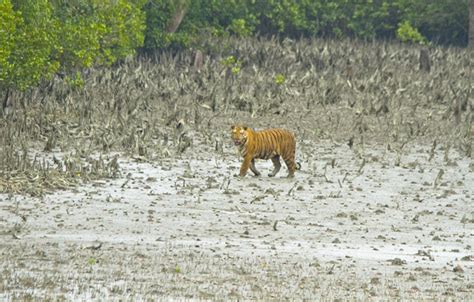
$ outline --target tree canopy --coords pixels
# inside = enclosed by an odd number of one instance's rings
[[[350,37],[360,39],[396,39],[409,43],[430,43],[461,46],[467,45],[468,38],[469,0],[372,0],[362,1],[340,0],[118,0],[111,1],[92,0],[0,0],[0,91],[7,89],[24,90],[35,85],[59,72],[71,75],[84,68],[103,65],[107,66],[139,51],[148,51],[202,47],[206,36],[225,36],[230,35],[245,36],[258,35],[296,38],[303,37],[318,37],[335,38]]]
[[[417,32],[424,38],[414,42],[429,41],[440,44],[462,46],[467,45],[468,31],[468,8],[469,0],[373,0],[363,1],[341,0],[202,0],[161,1],[148,1],[144,8],[147,15],[147,22],[145,38],[145,49],[151,50],[176,46],[185,47],[199,41],[199,36],[206,32],[216,35],[233,34],[243,36],[249,35],[286,36],[295,38],[304,37],[350,37],[364,39],[391,39],[399,37],[400,33],[404,35],[401,40],[407,41],[413,32]],[[166,32],[166,26],[184,6],[186,15],[177,31],[172,33]]]
[[[71,73],[86,67],[91,67],[95,65],[108,65],[135,53],[137,49],[143,45],[145,26],[145,13],[141,9],[142,3],[135,1],[119,0],[115,1],[87,0],[0,0],[0,23],[2,27],[0,31],[0,89],[6,89],[10,88],[22,90],[37,84],[42,80],[47,79],[57,72]]]

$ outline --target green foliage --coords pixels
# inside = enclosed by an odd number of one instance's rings
[[[286,33],[290,35],[296,35],[299,31],[304,30],[307,25],[306,20],[303,15],[304,13],[303,9],[308,5],[309,1],[301,1],[301,3],[289,0],[258,0],[256,1],[250,1],[250,3],[255,2],[255,10],[260,22],[259,21],[258,31],[265,34],[273,32],[276,33]]]
[[[239,62],[237,60],[234,56],[229,56],[227,57],[221,61],[222,64],[227,67],[232,67]]]
[[[424,38],[416,28],[413,28],[409,21],[405,21],[401,23],[400,23],[398,28],[397,31],[397,38],[403,42],[407,42],[424,44],[428,41]]]
[[[80,72],[78,71],[73,75],[69,76],[69,75],[65,77],[65,81],[73,88],[79,88],[83,87],[85,83],[81,76]]]
[[[2,30],[0,30],[0,85],[6,85],[8,82],[8,78],[11,73],[14,66],[12,62],[8,61],[13,52],[15,47],[16,41],[18,39],[16,35],[17,29],[23,22],[19,14],[14,12],[12,5],[9,1],[2,1],[0,4],[0,24],[2,24]]]
[[[250,35],[253,30],[250,26],[247,25],[245,19],[234,19],[228,28],[230,32],[238,36],[242,37],[246,37]]]
[[[57,72],[74,73],[73,77],[69,78],[71,84],[80,85],[76,71],[96,65],[109,65],[129,55],[133,55],[138,47],[143,46],[145,23],[145,16],[142,10],[143,0],[119,0],[115,1],[87,0],[0,0],[0,22],[2,26],[0,33],[0,89],[13,89],[24,90],[41,82],[48,79]]]
[[[23,90],[37,83],[42,79],[51,77],[59,68],[59,63],[57,59],[58,38],[53,31],[57,26],[52,17],[52,10],[47,0],[27,0],[15,1],[13,6],[9,0],[4,0],[0,5],[2,22],[2,26],[6,29],[0,36],[0,88],[11,88]]]
[[[253,33],[256,25],[257,21],[252,11],[252,7],[248,5],[248,0],[241,1],[231,0],[186,0],[177,1],[175,0],[162,0],[160,1],[150,1],[143,7],[146,14],[145,50],[149,50],[171,48],[176,49],[185,48],[191,46],[200,47],[201,43],[202,37],[207,35],[220,36],[226,35],[230,33],[242,36],[247,36]],[[173,33],[167,32],[166,28],[177,12],[184,8],[185,10],[185,16],[177,30]]]
[[[350,10],[351,12],[347,27],[351,34],[360,38],[369,38],[371,39],[379,37],[385,37],[389,38],[393,37],[394,31],[398,23],[398,19],[400,18],[399,11],[399,6],[396,1],[382,0],[384,1],[369,1],[366,3],[353,3]]]
[[[278,85],[281,85],[285,83],[286,79],[284,75],[282,74],[276,74],[274,78],[274,82]]]
[[[442,44],[467,45],[469,16],[469,0],[435,0],[431,1],[417,0],[398,0],[399,6],[402,13],[402,20],[406,20],[419,30],[421,34],[429,40]]]
[[[149,1],[145,8],[147,15],[147,29],[145,49],[160,49],[168,47],[179,48],[192,46],[199,47],[203,34],[222,35],[233,34],[239,36],[246,36],[254,34],[287,36],[298,38],[302,36],[339,37],[347,36],[365,39],[391,39],[397,37],[398,26],[408,20],[413,28],[417,28],[421,35],[432,41],[438,41],[442,43],[466,45],[467,41],[468,11],[468,0],[373,0],[361,1],[339,0],[240,0],[201,0],[185,1],[187,11],[182,23],[176,33],[166,33],[165,28],[176,10],[176,1],[171,0]]]
[[[11,89],[24,90],[52,77],[57,71],[72,75],[68,80],[72,85],[81,86],[76,71],[95,66],[108,66],[135,53],[140,46],[147,50],[210,47],[206,42],[206,36],[220,36],[235,35],[243,37],[257,34],[271,36],[277,35],[298,38],[302,36],[337,37],[347,36],[365,39],[388,39],[397,38],[404,42],[425,43],[432,41],[448,44],[467,45],[468,0],[373,0],[361,1],[339,0],[182,0],[116,0],[112,1],[94,0],[0,0],[0,90]],[[230,69],[235,75],[241,70],[237,61]]]
[[[236,75],[241,71],[241,67],[238,65],[234,66],[231,68],[231,70],[232,74]]]
[[[223,65],[227,68],[231,70],[232,74],[236,75],[237,74],[240,72],[241,68],[241,62],[237,60],[234,56],[228,56],[228,57],[222,60],[221,63]]]
[[[134,3],[130,1],[120,0],[112,2],[97,0],[78,0],[63,2],[59,0],[56,4],[56,15],[60,24],[60,30],[59,34],[62,38],[62,68],[66,71],[96,65],[109,65],[134,53],[137,48],[143,45],[145,25],[145,17],[140,8],[140,3]]]
[[[181,30],[171,33],[166,30],[173,17],[178,10],[183,9],[187,12],[189,12],[189,1],[181,1],[164,0],[160,1],[148,1],[143,8],[146,13],[146,26],[144,44],[144,48],[149,50],[158,49],[186,47],[190,45],[190,35],[189,30],[181,31]],[[185,19],[189,18],[187,15]],[[181,25],[177,28],[180,29]]]
[[[143,45],[144,40],[145,20],[145,16],[142,12],[140,7],[135,5],[126,0],[118,0],[115,5],[101,0],[97,0],[99,20],[105,25],[106,31],[101,44],[102,49],[107,50],[106,55],[112,63],[119,59],[135,54],[136,49]]]

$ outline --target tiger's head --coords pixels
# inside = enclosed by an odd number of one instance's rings
[[[246,126],[239,126],[233,125],[231,126],[232,134],[232,139],[235,145],[239,147],[241,147],[245,145],[247,141],[248,141],[250,128]]]

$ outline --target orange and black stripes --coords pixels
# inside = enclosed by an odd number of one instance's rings
[[[293,177],[295,170],[299,169],[295,162],[296,141],[294,135],[290,131],[283,129],[269,129],[261,131],[255,131],[245,126],[232,126],[232,138],[236,146],[238,146],[240,154],[244,159],[240,171],[240,176],[245,176],[249,168],[256,175],[260,175],[255,166],[255,159],[271,159],[275,168],[268,176],[275,176],[281,168],[280,157],[284,160],[289,172],[288,177]]]

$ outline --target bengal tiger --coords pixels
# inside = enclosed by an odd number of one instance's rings
[[[240,169],[240,176],[244,178],[249,168],[257,176],[261,175],[255,166],[255,159],[271,159],[274,166],[273,171],[268,176],[273,177],[278,173],[281,167],[280,160],[281,156],[289,169],[288,177],[294,177],[294,171],[300,169],[300,164],[295,163],[296,140],[293,133],[284,129],[268,129],[260,131],[255,131],[247,126],[231,125],[232,135],[232,139],[234,143],[238,148],[240,154],[244,159]]]

